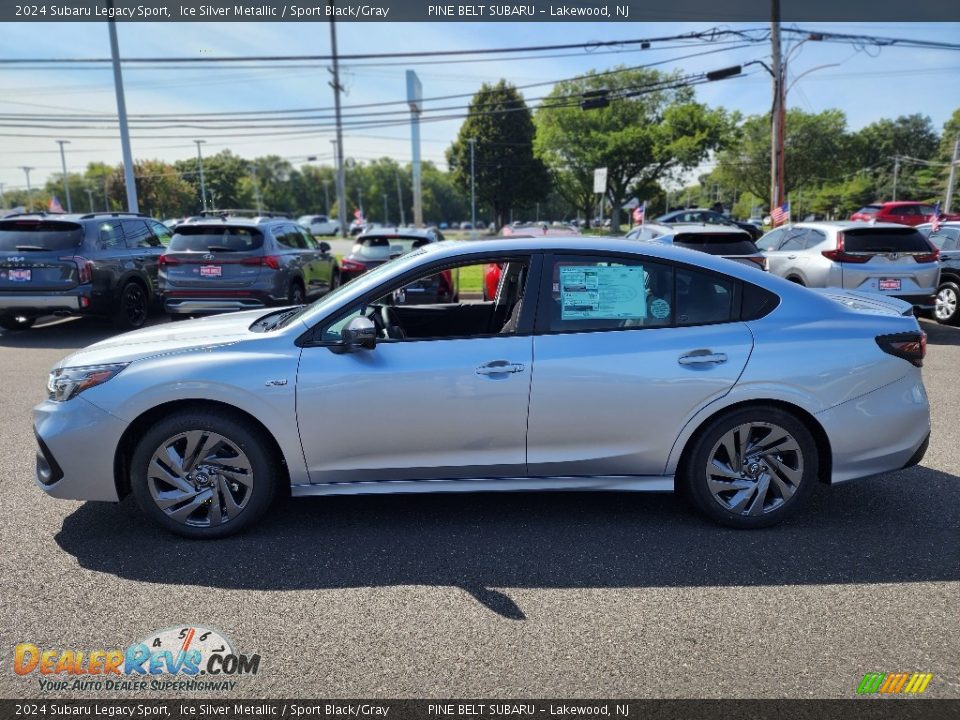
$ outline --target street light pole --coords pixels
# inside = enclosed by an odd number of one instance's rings
[[[960,136],[958,136],[955,142],[948,180],[944,208],[944,213],[950,213],[957,165],[958,165],[958,157],[960,157]],[[0,206],[3,206],[2,197],[2,185],[0,185]]]
[[[329,217],[330,210],[329,193],[329,182],[326,180],[323,181],[325,204],[325,214]]]
[[[63,180],[63,184],[67,206],[67,211],[72,214],[72,205],[69,187],[65,156],[64,145],[71,142],[67,140],[56,140],[55,142],[59,144],[62,164]]]
[[[389,225],[388,218],[388,197],[387,193],[383,193],[382,198],[383,196],[384,208],[384,224],[385,226]]]
[[[92,214],[94,212],[93,195],[93,191],[86,187],[85,191],[88,197],[89,206],[89,210]]]
[[[475,152],[476,138],[469,138],[468,142],[470,146],[471,176],[471,225],[474,236],[476,232],[476,210],[475,165]]]
[[[336,186],[338,206],[338,224],[341,237],[348,237],[348,231],[346,223],[346,208],[344,162],[341,104],[340,94],[342,90],[339,80],[339,64],[338,60],[336,28],[333,14],[335,0],[329,0],[330,24],[332,65],[331,71],[333,79],[331,85],[334,91],[335,104],[336,144],[335,154],[336,162]]]
[[[400,225],[405,227],[405,215],[403,205],[403,201],[401,189],[400,176],[398,171],[395,176],[397,189],[398,203],[399,212],[400,218]]]
[[[205,181],[201,145],[206,143],[206,141],[201,139],[193,140],[197,146],[200,181],[200,186],[202,205],[202,209],[205,213],[208,209],[207,204],[207,198],[205,188]]]
[[[894,167],[892,187],[892,201],[896,201],[897,197],[897,188],[899,171],[900,163],[900,159],[899,155],[894,157],[895,162]]]
[[[30,180],[30,171],[36,168],[29,166],[21,166],[21,169],[25,172],[28,196],[28,212],[32,212],[32,190]]]
[[[781,45],[780,0],[772,0],[771,38],[773,87],[773,102],[771,116],[771,151],[770,198],[771,212],[782,204],[781,156],[783,151],[783,125],[782,121],[783,103],[783,81]]]
[[[134,213],[139,212],[138,202],[126,109],[116,27],[115,21],[112,19],[114,6],[113,0],[107,0],[107,7],[111,18],[108,22],[117,108],[122,150],[128,211]]]
[[[258,214],[262,214],[262,200],[256,173],[256,165],[251,165],[250,169],[253,183]]]

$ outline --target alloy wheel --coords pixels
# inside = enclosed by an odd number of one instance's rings
[[[803,479],[804,469],[803,454],[797,441],[788,431],[773,423],[752,422],[742,424],[726,432],[712,448],[705,472],[708,487],[714,499],[726,510],[739,515],[750,516],[762,515],[778,509],[794,495]]]
[[[250,460],[237,444],[221,434],[202,430],[192,430],[176,434],[163,442],[155,451],[148,466],[147,486],[154,503],[171,519],[182,524],[197,527],[209,527],[221,525],[235,519],[243,510],[251,498],[254,482],[254,474]]]
[[[131,283],[125,288],[123,299],[123,304],[128,322],[131,327],[139,327],[146,321],[147,311],[147,306],[146,295],[142,288],[136,283]]]
[[[950,287],[941,287],[936,296],[934,313],[937,320],[942,321],[950,320],[957,313],[958,297],[956,291]]]

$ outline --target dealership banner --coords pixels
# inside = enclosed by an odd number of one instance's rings
[[[211,718],[234,720],[245,718],[284,718],[330,720],[346,720],[350,718],[384,718],[390,720],[523,720],[529,718],[598,720],[612,718],[671,720],[740,720],[746,718],[773,718],[777,720],[841,718],[852,720],[889,718],[919,720],[960,717],[960,700],[927,700],[883,702],[851,700],[497,700],[321,700],[159,700],[84,701],[37,699],[39,700],[0,700],[0,716],[6,720],[14,718],[161,718],[168,720]]]
[[[770,22],[772,0],[669,0],[527,0],[515,3],[469,2],[450,0],[185,0],[42,0],[28,1],[4,0],[0,5],[0,21],[101,21],[112,19],[120,21],[197,22],[329,21],[348,22],[648,22],[653,21]],[[960,2],[939,0],[914,0],[909,3],[879,3],[874,0],[780,0],[781,19],[785,22],[828,21],[893,22],[949,21],[960,19]]]

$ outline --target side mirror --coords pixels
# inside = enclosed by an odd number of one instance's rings
[[[375,324],[369,318],[360,316],[353,319],[341,330],[341,341],[346,350],[351,352],[361,349],[374,349],[376,342],[376,338],[377,332]]]
[[[320,241],[319,248],[321,252],[326,253],[330,252],[331,248],[330,244],[324,241]]]

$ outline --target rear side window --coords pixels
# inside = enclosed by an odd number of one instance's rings
[[[196,226],[179,226],[176,231],[171,241],[168,249],[172,252],[248,252],[263,248],[263,235],[259,229],[246,227]]]
[[[291,249],[306,249],[306,244],[303,237],[298,230],[290,226],[283,226],[274,230],[274,235],[277,242],[281,247]]]
[[[398,236],[368,236],[359,238],[353,248],[352,253],[362,258],[376,260],[386,260],[397,255],[404,254],[429,243],[429,239],[422,237]]]
[[[676,301],[677,325],[684,326],[728,322],[734,319],[734,283],[730,278],[687,268],[678,268],[676,275]]]
[[[941,228],[940,230],[929,235],[929,241],[941,250],[948,251],[956,250],[958,245],[958,237],[960,237],[960,228]]]
[[[783,241],[785,233],[788,231],[785,227],[771,231],[765,235],[756,242],[757,248],[761,250],[773,251],[778,249],[781,242]]]
[[[925,253],[930,251],[930,245],[920,232],[910,227],[902,228],[879,228],[849,229],[844,231],[844,249],[849,252],[891,253],[896,252],[921,252]]]
[[[103,221],[98,224],[98,230],[99,234],[98,245],[100,249],[107,250],[117,250],[126,248],[122,226],[119,221]]]
[[[139,248],[160,247],[160,243],[153,235],[145,222],[141,220],[131,220],[127,221],[123,221],[123,225],[127,248]]]
[[[704,252],[715,255],[738,255],[753,254],[757,252],[757,247],[746,233],[679,233],[674,236],[674,245]]]
[[[83,228],[75,223],[45,220],[0,220],[0,251],[36,251],[47,250],[56,251],[71,250],[79,247],[83,239]]]

